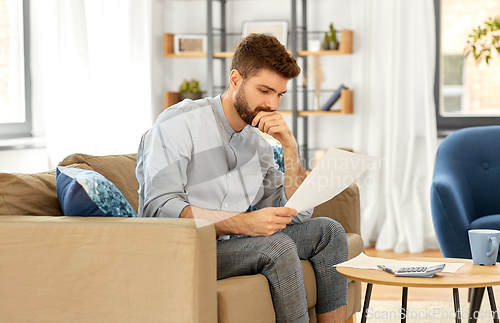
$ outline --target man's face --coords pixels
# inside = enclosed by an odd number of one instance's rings
[[[258,74],[243,80],[235,95],[234,105],[238,114],[247,124],[251,124],[256,115],[261,111],[273,112],[277,109],[281,101],[282,97],[286,92],[288,81],[288,79],[281,76],[275,72],[267,70],[261,70]]]

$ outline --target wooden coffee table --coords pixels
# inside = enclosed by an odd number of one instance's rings
[[[493,322],[499,323],[498,314],[492,286],[500,285],[500,266],[498,263],[493,266],[481,266],[473,265],[472,260],[465,259],[445,258],[402,258],[397,260],[414,261],[419,261],[443,263],[466,263],[454,273],[438,273],[432,278],[397,277],[392,274],[379,270],[342,267],[337,267],[337,271],[346,277],[356,281],[368,283],[367,284],[362,314],[361,323],[366,323],[366,318],[373,284],[396,286],[402,287],[402,314],[407,313],[407,296],[409,287],[432,288],[452,288],[455,313],[460,314],[460,308],[458,288],[474,288],[475,292],[472,299],[469,314],[470,322],[474,322],[478,319],[474,312],[478,310],[484,293],[484,288],[487,288],[491,309],[493,313]],[[456,323],[461,323],[461,319],[460,315],[455,315],[455,319]],[[406,315],[401,315],[401,322],[406,323]]]

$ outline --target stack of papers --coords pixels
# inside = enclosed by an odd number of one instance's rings
[[[466,263],[458,263],[436,262],[408,261],[397,260],[366,256],[363,252],[356,257],[340,264],[337,264],[336,267],[345,267],[367,269],[372,269],[379,270],[377,265],[383,265],[396,271],[400,268],[407,267],[429,267],[444,263],[446,266],[442,272],[454,273],[461,267]],[[444,261],[447,258],[443,258]]]

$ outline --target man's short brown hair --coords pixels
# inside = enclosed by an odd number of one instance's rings
[[[298,76],[301,70],[297,63],[295,58],[289,53],[276,37],[263,34],[253,33],[243,39],[235,49],[232,61],[231,69],[236,69],[242,75],[244,79],[256,75],[263,69],[274,71],[285,78],[292,79]]]

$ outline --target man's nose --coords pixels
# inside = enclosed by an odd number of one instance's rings
[[[280,102],[280,98],[278,97],[273,97],[268,100],[266,104],[266,107],[273,111],[276,111],[278,107]]]

